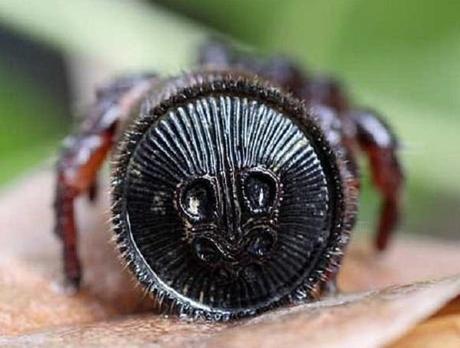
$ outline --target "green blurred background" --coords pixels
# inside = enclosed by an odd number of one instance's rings
[[[72,2],[61,0],[24,1],[0,0],[0,185],[5,186],[23,173],[55,155],[58,142],[75,122],[71,116],[76,105],[88,103],[82,95],[88,94],[99,78],[126,71],[149,70],[171,73],[186,69],[193,65],[195,47],[213,32],[219,32],[266,53],[276,52],[290,56],[311,71],[322,71],[335,75],[343,80],[356,103],[374,107],[387,117],[403,141],[402,155],[408,178],[404,232],[460,239],[460,158],[458,134],[460,130],[460,1],[433,1],[411,0],[368,1],[362,0],[284,0],[226,0],[96,1],[84,0]],[[374,224],[378,197],[369,185],[368,176],[364,173],[364,191],[361,202],[360,231],[370,231]]]

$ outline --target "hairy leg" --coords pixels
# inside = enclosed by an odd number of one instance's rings
[[[355,159],[355,153],[354,126],[348,118],[341,117],[337,109],[331,106],[327,106],[323,104],[313,104],[311,109],[324,133],[326,137],[336,154],[337,161],[344,187],[345,218],[343,229],[349,234],[355,226],[357,216],[360,187],[360,181],[358,168]],[[323,294],[330,296],[335,294],[339,291],[337,283],[337,278],[339,270],[339,265],[335,265],[332,269],[325,273],[325,278],[328,279],[322,290]],[[346,234],[342,235],[346,239]]]
[[[303,87],[305,83],[306,77],[302,70],[292,61],[282,56],[275,56],[265,57],[251,54],[251,53],[235,49],[231,46],[219,41],[209,41],[200,48],[198,62],[201,65],[213,68],[224,68],[251,72],[264,78],[297,95]]]
[[[372,179],[373,183],[379,191],[382,197],[380,215],[375,243],[378,250],[385,250],[391,236],[398,224],[400,218],[402,191],[404,184],[404,176],[397,152],[399,145],[397,139],[389,127],[382,119],[372,112],[363,110],[352,112],[352,119],[356,122],[357,140],[361,148],[368,155],[370,166]]]
[[[326,76],[317,76],[305,81],[302,87],[299,91],[299,96],[305,100],[308,104],[319,105],[325,105],[332,108],[340,113],[344,112],[349,109],[349,101],[343,88],[339,81]]]
[[[117,80],[98,91],[96,103],[90,108],[86,118],[78,132],[67,139],[57,164],[57,177],[54,207],[55,211],[55,231],[62,241],[63,245],[63,257],[65,278],[69,285],[78,289],[81,279],[81,266],[78,256],[77,239],[78,231],[75,220],[74,201],[80,194],[88,192],[91,197],[95,197],[97,185],[96,180],[97,172],[113,145],[117,125],[119,121],[126,118],[139,104],[150,90],[156,79],[152,76],[135,76]]]

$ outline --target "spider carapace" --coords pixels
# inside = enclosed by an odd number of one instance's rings
[[[79,131],[67,140],[57,166],[57,185],[55,201],[56,231],[62,241],[65,277],[71,285],[78,288],[82,272],[78,256],[74,201],[82,193],[96,194],[96,173],[110,152],[114,160],[111,176],[113,229],[120,252],[138,281],[155,297],[161,299],[163,309],[171,309],[182,316],[212,320],[228,320],[256,314],[274,307],[317,299],[334,282],[357,215],[357,199],[360,189],[356,158],[360,152],[368,156],[373,182],[382,198],[375,245],[377,249],[384,249],[399,220],[403,177],[397,154],[398,142],[386,123],[372,111],[351,106],[340,85],[329,78],[308,75],[290,61],[280,57],[262,58],[238,52],[225,45],[213,42],[200,49],[199,69],[171,78],[150,74],[136,75],[118,79],[98,90],[96,99]]]

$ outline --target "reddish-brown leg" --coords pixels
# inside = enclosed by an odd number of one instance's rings
[[[90,109],[88,115],[79,132],[65,141],[64,148],[57,164],[57,182],[54,207],[55,211],[56,234],[61,238],[63,245],[63,257],[65,277],[68,285],[78,289],[81,278],[81,266],[78,256],[77,239],[78,231],[75,220],[74,201],[81,194],[87,192],[94,196],[96,185],[95,179],[98,171],[112,147],[117,125],[119,120],[126,119],[151,89],[156,79],[152,76],[136,76],[117,80],[113,83],[98,91],[96,103]]]
[[[404,182],[404,176],[402,168],[398,158],[397,152],[399,145],[395,136],[389,127],[383,120],[373,113],[368,111],[358,111],[352,113],[352,117],[356,124],[357,134],[357,140],[361,148],[368,155],[371,171],[372,181],[379,191],[383,198],[375,243],[378,250],[385,250],[391,236],[398,224],[400,217],[402,193]]]
[[[316,76],[305,81],[302,87],[299,91],[299,96],[307,102],[307,104],[318,105],[325,105],[332,108],[340,113],[345,112],[349,107],[348,99],[341,85],[338,81],[326,76]]]
[[[306,77],[300,68],[290,60],[282,56],[263,57],[255,55],[235,49],[231,46],[219,41],[210,41],[201,47],[199,51],[198,64],[214,68],[224,68],[238,70],[248,71],[261,76],[266,79],[295,94],[303,87]]]

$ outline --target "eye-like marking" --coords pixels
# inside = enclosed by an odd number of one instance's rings
[[[267,227],[256,227],[251,231],[249,235],[246,249],[247,253],[253,257],[258,258],[264,258],[269,255],[273,248],[275,244],[276,240],[276,234]]]
[[[267,213],[273,208],[274,208],[278,193],[278,186],[276,177],[271,173],[267,171],[259,169],[255,169],[248,172],[243,175],[243,193],[247,206],[252,213]]]
[[[182,188],[180,193],[179,204],[181,210],[192,222],[205,222],[209,221],[214,217],[216,210],[216,198],[214,186],[210,180],[206,178],[198,178],[192,180],[183,187]]]

